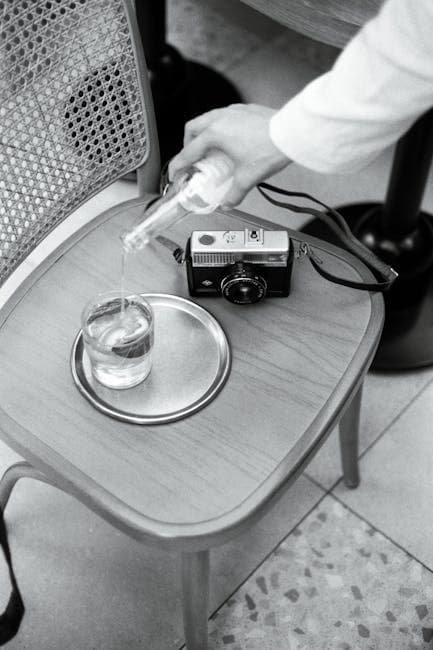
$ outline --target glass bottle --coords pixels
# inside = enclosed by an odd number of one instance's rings
[[[143,216],[135,223],[131,229],[123,233],[121,237],[124,248],[127,252],[140,250],[152,239],[188,214],[193,213],[210,213],[220,206],[232,183],[233,179],[232,173],[233,165],[230,159],[222,152],[214,150],[210,152],[207,156],[193,165],[190,169],[177,175],[164,194],[147,208]]]

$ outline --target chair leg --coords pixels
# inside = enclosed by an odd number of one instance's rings
[[[208,619],[209,597],[209,550],[194,552],[186,552],[182,553],[182,577],[183,599],[183,614],[185,638],[186,646],[187,650],[207,650],[208,646]]]
[[[359,474],[358,453],[358,444],[359,430],[360,412],[362,397],[362,385],[361,385],[341,419],[339,424],[340,446],[344,483],[349,488],[356,488],[360,480]]]
[[[22,461],[10,466],[4,473],[0,481],[0,507],[3,512],[6,507],[13,489],[18,480],[22,478],[32,478],[55,486],[54,482],[49,479],[41,472],[35,469],[31,464],[26,461]]]

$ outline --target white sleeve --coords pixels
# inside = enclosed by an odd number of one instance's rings
[[[367,23],[343,50],[332,69],[309,84],[274,115],[270,122],[270,136],[275,145],[292,160],[315,171],[329,173],[352,172],[365,166],[386,147],[397,140],[422,113],[433,106],[433,0],[386,0],[377,16]]]

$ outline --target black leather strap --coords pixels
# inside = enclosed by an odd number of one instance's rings
[[[2,510],[0,508],[0,544],[6,561],[8,566],[11,585],[11,594],[7,605],[4,611],[0,616],[0,645],[4,645],[10,641],[17,633],[24,615],[25,610],[24,605],[18,586],[13,568],[11,555],[8,540],[6,525],[4,521]]]
[[[392,268],[381,260],[367,248],[354,236],[345,220],[340,213],[309,194],[300,192],[293,192],[265,183],[260,183],[257,187],[262,196],[272,204],[289,210],[296,213],[309,214],[325,222],[328,226],[338,237],[350,252],[363,261],[379,281],[368,283],[357,282],[334,275],[324,269],[320,260],[312,252],[308,245],[304,250],[314,268],[321,276],[334,283],[362,290],[382,292],[388,290],[398,275]],[[280,195],[307,199],[325,208],[327,212],[323,212],[314,208],[296,205],[282,201],[270,196],[268,192],[272,192]]]

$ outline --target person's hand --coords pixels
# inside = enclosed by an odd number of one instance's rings
[[[192,165],[204,157],[209,150],[216,149],[223,151],[232,161],[234,166],[233,183],[224,201],[225,206],[237,205],[256,184],[285,167],[291,162],[273,143],[269,134],[269,120],[276,111],[267,107],[251,104],[247,105],[237,104],[225,108],[210,110],[185,124],[184,147],[172,160],[169,165],[169,175],[171,179],[181,170]]]

